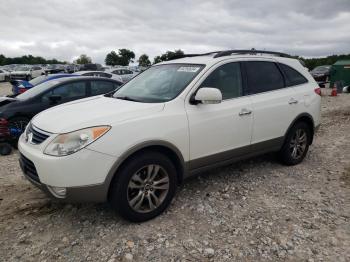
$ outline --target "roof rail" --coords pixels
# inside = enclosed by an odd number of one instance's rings
[[[170,60],[173,60],[183,58],[190,57],[203,56],[215,54],[220,52],[222,51],[212,51],[214,52],[210,52],[201,54],[186,54],[176,55]]]
[[[214,55],[214,59],[215,58],[232,55],[233,54],[271,54],[276,56],[285,57],[290,57],[290,55],[283,53],[278,52],[261,50],[257,50],[253,49],[254,50],[228,50],[217,52],[216,53],[218,54]]]

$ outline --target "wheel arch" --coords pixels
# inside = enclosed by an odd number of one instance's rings
[[[290,125],[285,133],[284,137],[286,138],[290,130],[295,124],[299,122],[303,122],[307,123],[310,128],[312,135],[310,143],[310,145],[312,144],[315,130],[315,126],[313,118],[309,113],[303,113],[299,115],[293,120],[293,121]]]
[[[108,174],[106,178],[105,183],[108,187],[108,194],[107,196],[108,198],[110,186],[113,180],[117,178],[118,169],[119,171],[127,160],[139,153],[150,151],[154,151],[164,153],[173,162],[177,172],[178,183],[181,184],[184,178],[184,174],[187,170],[185,162],[181,152],[177,147],[170,143],[165,141],[147,141],[149,142],[144,142],[134,146],[131,148],[120,157],[118,159],[114,164]]]

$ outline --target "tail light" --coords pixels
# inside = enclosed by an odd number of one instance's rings
[[[321,88],[319,87],[318,87],[314,89],[314,91],[317,95],[322,96]]]
[[[25,92],[26,91],[28,90],[25,88],[19,88],[18,92],[19,90],[19,94],[21,94]]]

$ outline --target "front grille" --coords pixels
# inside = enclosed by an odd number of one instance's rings
[[[46,140],[50,135],[46,132],[42,131],[37,128],[33,127],[33,126],[31,123],[28,127],[27,132],[27,134],[32,133],[32,138],[31,143],[36,144],[40,144]]]
[[[40,180],[38,176],[36,168],[33,162],[27,158],[22,154],[20,154],[20,164],[23,171],[26,175],[35,181],[40,183]]]

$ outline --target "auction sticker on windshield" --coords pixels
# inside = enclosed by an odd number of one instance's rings
[[[197,72],[200,68],[201,67],[186,66],[182,66],[184,67],[181,67],[176,71],[181,72],[189,72],[193,73]]]

